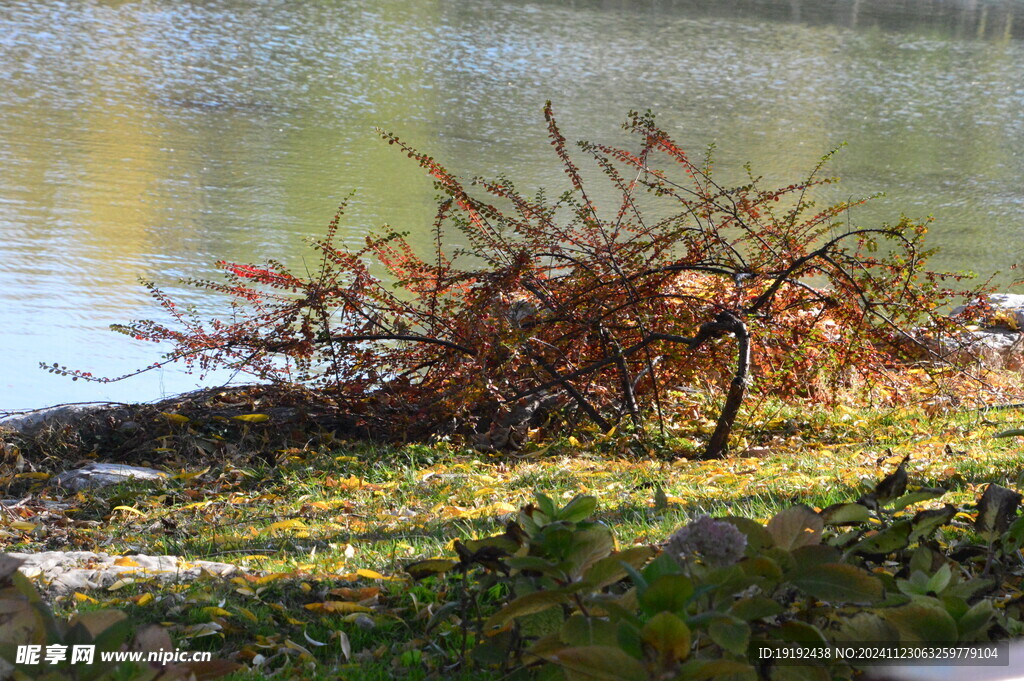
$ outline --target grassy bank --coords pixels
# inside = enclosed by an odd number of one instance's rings
[[[598,519],[612,527],[620,546],[662,543],[670,533],[698,514],[738,515],[763,521],[796,502],[817,508],[854,500],[908,455],[911,484],[948,488],[945,503],[973,503],[985,483],[996,482],[1016,489],[1024,466],[1024,449],[1016,438],[993,438],[994,434],[1018,426],[1022,415],[1016,411],[962,412],[930,417],[908,409],[880,414],[869,410],[805,411],[779,407],[746,428],[732,458],[703,462],[684,459],[711,425],[698,418],[680,421],[671,437],[624,434],[532,443],[515,455],[482,454],[441,442],[430,445],[384,446],[324,438],[317,446],[261,451],[251,436],[225,460],[186,460],[166,486],[124,485],[70,496],[68,511],[44,511],[30,504],[0,520],[0,545],[5,551],[88,550],[119,554],[169,554],[234,563],[249,572],[230,581],[212,577],[189,584],[157,588],[141,579],[107,591],[71,594],[56,600],[58,613],[112,606],[126,610],[135,622],[167,623],[181,650],[208,650],[254,667],[230,678],[257,679],[276,669],[282,678],[353,678],[417,678],[441,673],[445,639],[423,633],[440,600],[436,586],[412,584],[402,567],[419,558],[452,555],[452,541],[494,534],[539,489],[563,503],[581,492],[598,498]],[[45,474],[22,471],[7,478],[9,488],[46,497]],[[193,420],[159,443],[172,450],[180,439],[195,438],[202,425]],[[98,459],[117,461],[117,452],[95,452]],[[17,443],[8,435],[8,455]]]

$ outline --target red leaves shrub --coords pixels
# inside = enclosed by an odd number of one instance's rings
[[[627,415],[637,421],[661,411],[668,389],[691,385],[727,387],[726,403],[707,455],[720,456],[747,386],[785,396],[827,400],[850,386],[868,389],[889,385],[888,397],[896,397],[909,349],[928,355],[911,331],[920,324],[949,324],[934,314],[950,297],[944,277],[925,271],[924,227],[905,218],[893,226],[861,227],[844,224],[848,202],[815,211],[810,190],[831,180],[818,178],[819,165],[806,180],[780,189],[762,189],[756,177],[743,186],[722,187],[713,178],[708,165],[695,165],[649,114],[630,113],[624,128],[639,141],[634,151],[581,141],[578,148],[599,167],[618,199],[609,209],[593,199],[548,106],[545,110],[550,140],[571,188],[554,200],[522,194],[508,180],[463,182],[391,133],[380,133],[432,175],[444,196],[433,224],[434,252],[419,255],[397,231],[368,237],[357,251],[337,245],[338,216],[314,244],[321,266],[313,276],[299,276],[273,260],[264,266],[219,263],[227,281],[190,283],[231,296],[239,307],[236,318],[206,322],[179,308],[156,287],[150,290],[177,323],[175,329],[146,320],[118,328],[129,335],[174,344],[168,359],[201,369],[229,366],[266,380],[310,383],[358,413],[387,420],[395,432],[428,433],[451,424],[470,432],[519,427],[541,403],[560,405],[606,429]],[[384,267],[384,278],[371,275],[371,262]]]

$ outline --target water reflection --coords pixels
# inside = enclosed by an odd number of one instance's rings
[[[1024,10],[1021,2],[813,0],[418,1],[382,0],[288,3],[265,0],[74,2],[0,1],[0,267],[1,409],[77,399],[151,399],[192,385],[176,372],[106,388],[73,384],[35,370],[37,361],[54,361],[114,375],[156,360],[156,350],[106,332],[106,324],[156,313],[135,280],[145,275],[173,288],[178,277],[209,274],[213,260],[274,257],[302,267],[301,237],[317,234],[349,191],[358,190],[344,225],[353,243],[370,227],[386,222],[414,232],[429,225],[434,189],[414,165],[375,138],[373,125],[391,129],[466,175],[506,173],[522,186],[563,186],[544,137],[540,106],[552,99],[569,136],[620,142],[619,123],[630,108],[657,110],[665,126],[693,149],[717,140],[719,173],[734,178],[745,160],[773,180],[788,183],[808,170],[830,147],[849,142],[832,169],[844,179],[825,199],[887,191],[887,197],[854,214],[861,223],[934,213],[942,267],[992,272],[1022,258],[1024,142]],[[188,290],[187,300],[213,310],[220,303]]]

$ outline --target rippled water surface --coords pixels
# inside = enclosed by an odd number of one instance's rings
[[[192,388],[196,380],[170,369],[109,386],[74,383],[38,370],[38,362],[56,362],[102,374],[120,374],[158,360],[161,349],[108,332],[108,324],[157,315],[137,278],[148,277],[173,290],[182,276],[210,276],[214,260],[277,258],[300,267],[307,252],[301,238],[318,234],[351,189],[357,191],[343,223],[347,239],[383,222],[424,235],[432,214],[433,188],[413,164],[378,139],[373,126],[391,129],[464,175],[505,173],[522,186],[563,186],[545,140],[541,106],[552,99],[568,137],[618,141],[618,126],[629,109],[654,109],[667,129],[697,152],[715,141],[720,174],[730,176],[747,160],[765,176],[786,184],[801,177],[830,147],[848,142],[831,169],[843,179],[829,198],[887,193],[854,217],[860,223],[934,214],[933,239],[943,250],[936,266],[992,273],[1024,259],[1024,3],[938,0],[643,0],[538,2],[474,0],[342,0],[301,3],[282,0],[141,1],[0,1],[0,410],[80,400],[147,400]],[[224,304],[197,291],[181,291],[191,303],[216,313]]]

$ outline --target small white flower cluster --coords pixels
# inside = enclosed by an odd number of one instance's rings
[[[698,517],[672,534],[668,540],[666,550],[683,566],[699,557],[708,566],[724,566],[738,562],[743,556],[747,542],[746,537],[733,524],[703,515]]]

